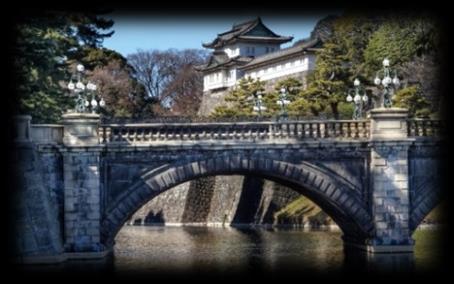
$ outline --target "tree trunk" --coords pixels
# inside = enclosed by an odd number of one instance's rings
[[[314,107],[310,107],[310,110],[314,116],[314,117],[318,117],[319,115],[319,111],[315,108]]]
[[[339,119],[338,104],[339,103],[331,103],[330,105],[334,118],[334,119],[338,120]]]

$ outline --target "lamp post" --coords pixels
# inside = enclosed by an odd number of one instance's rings
[[[362,118],[362,113],[364,105],[368,102],[368,97],[364,89],[362,89],[360,80],[355,78],[354,83],[354,89],[349,89],[346,100],[348,101],[346,102],[353,102],[355,107],[354,110],[353,117],[354,121]],[[354,94],[354,96],[351,95]]]
[[[79,113],[86,113],[90,111],[90,108],[92,113],[95,113],[99,107],[103,108],[105,106],[105,102],[102,97],[98,102],[95,92],[97,89],[97,85],[89,81],[85,84],[83,83],[84,79],[83,76],[85,71],[85,67],[81,64],[78,64],[76,67],[77,72],[75,76],[73,76],[67,86],[72,94],[72,96],[76,96],[76,104],[75,111]],[[75,84],[73,81],[74,77],[76,77],[77,81]]]
[[[283,87],[284,88],[281,88],[279,95],[279,100],[278,98],[277,103],[281,108],[280,118],[282,118],[282,120],[286,120],[288,116],[286,106],[291,103],[290,102],[287,98],[287,88]]]
[[[264,112],[267,108],[263,105],[262,97],[263,99],[262,92],[259,91],[254,93],[254,98],[255,104],[253,107],[253,111],[258,113],[259,117],[261,117],[262,113],[263,110]]]
[[[382,63],[383,65],[383,69],[378,71],[374,80],[375,85],[378,87],[381,85],[383,86],[383,108],[390,108],[392,105],[392,97],[395,91],[400,85],[400,81],[397,75],[397,71],[390,68],[390,63],[389,59],[385,58]],[[381,74],[382,78],[379,78]]]

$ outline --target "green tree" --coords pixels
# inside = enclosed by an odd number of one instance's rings
[[[238,85],[233,88],[225,98],[226,104],[215,108],[211,116],[218,117],[223,117],[246,116],[253,116],[254,97],[253,99],[254,94],[259,92],[263,92],[264,88],[264,84],[262,81],[253,79],[251,77],[247,77],[241,79],[238,83]]]
[[[297,99],[302,87],[302,82],[295,78],[288,78],[279,81],[275,84],[273,92],[267,93],[264,97],[263,101],[266,108],[265,115],[275,115],[281,113],[281,107],[276,103],[279,99],[282,87],[286,90],[287,99],[292,103],[288,106],[288,110],[289,114],[293,115],[297,115],[300,113],[295,109],[291,108],[292,105]]]
[[[82,47],[88,47],[97,48],[105,37],[111,36],[112,32],[103,33],[102,30],[108,30],[113,25],[112,21],[104,19],[98,13],[76,13],[48,12],[43,14],[25,18],[16,25],[17,36],[14,48],[14,57],[15,77],[18,83],[17,87],[18,99],[15,103],[19,106],[18,112],[32,115],[34,122],[56,122],[65,110],[72,107],[74,103],[71,99],[65,96],[65,82],[70,76],[68,67],[75,61],[80,59],[80,51]]]
[[[305,99],[308,103],[313,115],[317,116],[328,107],[335,119],[339,118],[338,104],[345,100],[345,94],[347,90],[347,86],[346,81],[348,81],[349,75],[349,68],[345,64],[347,59],[346,50],[344,46],[340,44],[337,38],[333,38],[324,44],[324,47],[317,54],[316,67],[313,73],[308,79],[309,83],[308,88],[301,93],[301,97]]]
[[[383,24],[371,37],[368,45],[364,53],[365,62],[368,66],[370,71],[369,74],[373,77],[374,71],[382,69],[382,62],[384,58],[388,58],[392,63],[397,65],[410,60],[414,55],[416,48],[416,40],[413,33],[408,29],[395,22],[388,22]]]
[[[365,63],[368,67],[368,74],[374,76],[373,72],[380,69],[383,58],[388,58],[394,64],[399,66],[406,62],[412,61],[417,56],[421,56],[425,54],[436,52],[438,50],[439,34],[436,21],[430,17],[424,16],[404,17],[392,16],[387,19],[370,37],[368,44],[364,52],[364,59]]]
[[[364,60],[364,52],[368,45],[371,36],[380,26],[383,22],[383,17],[372,14],[364,13],[360,14],[352,12],[346,12],[345,14],[333,21],[333,37],[336,37],[346,49],[345,55],[351,69],[351,74],[350,81],[352,81],[356,78],[358,78],[362,81],[366,82],[364,75],[366,67]]]
[[[408,109],[409,113],[409,116],[414,117],[428,117],[430,114],[430,108],[429,110],[430,105],[426,99],[421,95],[420,90],[417,86],[410,86],[397,91],[393,97],[394,106]]]

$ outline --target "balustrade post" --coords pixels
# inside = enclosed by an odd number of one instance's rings
[[[66,146],[91,146],[98,145],[100,140],[98,134],[100,118],[98,114],[78,113],[68,113],[63,115],[63,123],[64,127],[63,142]]]
[[[14,117],[15,123],[15,135],[14,142],[24,143],[28,143],[31,142],[30,131],[30,122],[32,118],[31,116],[27,115],[18,115]]]

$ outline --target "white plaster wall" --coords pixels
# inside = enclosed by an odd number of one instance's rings
[[[241,56],[255,56],[255,57],[280,50],[280,45],[278,44],[266,44],[246,43],[238,43],[237,46],[239,50]]]
[[[264,81],[285,76],[313,69],[315,66],[314,59],[315,61],[315,56],[309,55],[302,55],[302,56],[288,60],[283,61],[270,65],[247,71],[245,74],[246,77],[249,76],[252,78],[260,78],[260,80]]]
[[[233,68],[228,70],[223,70],[211,73],[204,76],[204,91],[207,91],[213,89],[225,87],[229,87],[235,85],[237,80],[237,68]]]

